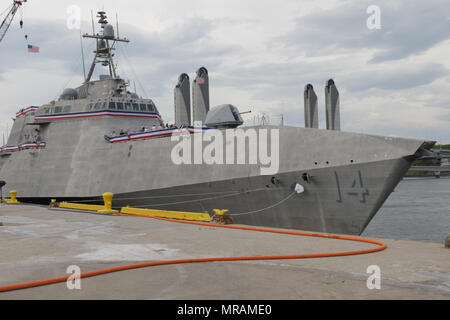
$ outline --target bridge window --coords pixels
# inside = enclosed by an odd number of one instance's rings
[[[92,109],[92,103],[88,104],[87,103],[86,110],[88,111]]]
[[[116,109],[116,105],[115,102],[109,102],[109,109]]]
[[[124,108],[123,103],[119,102],[117,104],[117,109],[119,110],[123,110]]]
[[[54,113],[61,113],[62,109],[62,106],[56,106],[54,109]]]
[[[147,109],[145,104],[140,104],[140,111],[147,111]]]
[[[133,106],[133,110],[135,111],[139,111],[139,105],[137,103],[133,103],[132,106]]]
[[[96,104],[95,102],[94,109],[97,110],[101,109],[102,105],[102,103],[101,102],[97,102]]]
[[[71,106],[69,105],[65,106],[64,106],[62,111],[64,112],[62,113],[66,113],[70,112],[71,108]]]
[[[155,108],[153,104],[150,104],[147,106],[148,110],[148,111],[153,112],[155,111]]]
[[[124,106],[125,106],[125,110],[132,110],[132,107],[131,103],[125,103]]]

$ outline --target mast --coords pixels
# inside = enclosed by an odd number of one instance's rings
[[[97,63],[101,63],[103,67],[104,66],[109,68],[109,73],[112,78],[117,78],[116,70],[113,59],[114,54],[112,52],[115,48],[116,42],[129,42],[129,39],[116,37],[115,38],[113,26],[108,23],[106,15],[104,11],[100,11],[96,14],[99,19],[98,23],[101,25],[101,29],[100,33],[95,34],[95,29],[92,35],[87,34],[87,33],[82,36],[85,38],[91,38],[96,39],[97,47],[95,51],[94,50],[95,55],[88,74],[85,80],[85,83],[89,82],[91,78]]]
[[[86,82],[86,74],[85,65],[84,52],[82,39],[81,30],[80,31],[80,38],[81,52],[82,56],[83,72],[84,79]]]

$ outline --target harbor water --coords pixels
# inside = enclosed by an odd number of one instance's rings
[[[445,239],[450,233],[450,177],[443,177],[439,179],[432,177],[426,178],[404,178],[396,188],[362,234],[362,236],[414,240],[443,243]]]

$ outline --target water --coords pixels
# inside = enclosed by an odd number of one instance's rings
[[[429,178],[406,178],[401,181],[395,190],[372,220],[362,235],[372,237],[377,237],[397,239],[405,239],[443,243],[446,237],[450,235],[450,177],[443,177],[439,179],[433,177]]]

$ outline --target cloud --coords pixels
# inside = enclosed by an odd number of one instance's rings
[[[415,0],[398,2],[386,1],[380,1],[376,3],[381,11],[381,29],[371,30],[367,28],[366,22],[369,16],[366,12],[367,7],[374,3],[370,1],[347,2],[338,7],[325,10],[320,10],[296,19],[295,26],[291,31],[276,40],[287,48],[303,51],[308,56],[335,54],[339,52],[346,52],[357,49],[370,50],[371,54],[370,63],[376,63],[401,59],[424,52],[440,42],[450,38],[450,21],[444,8],[449,4],[444,0],[431,0],[426,2]]]
[[[374,4],[380,5],[382,30],[369,30],[366,26],[367,14],[366,9],[373,1],[308,1],[290,0],[279,4],[272,1],[252,1],[243,3],[236,0],[215,2],[199,1],[178,5],[156,0],[152,4],[134,1],[133,4],[120,2],[120,35],[131,39],[130,44],[120,44],[115,56],[120,77],[131,81],[131,91],[135,80],[138,94],[154,100],[166,122],[173,120],[173,89],[180,73],[187,72],[192,80],[198,67],[204,66],[209,70],[211,106],[226,103],[233,103],[243,111],[252,110],[248,116],[250,120],[259,112],[267,113],[274,119],[283,113],[286,124],[303,126],[303,88],[308,82],[313,84],[319,100],[320,127],[324,128],[324,87],[326,79],[333,78],[341,94],[341,124],[344,130],[378,134],[415,136],[426,133],[428,139],[435,135],[450,141],[447,118],[450,111],[449,41],[450,37],[449,21],[443,8],[445,4],[442,0],[392,2],[381,0]],[[19,29],[17,19],[0,46],[0,100],[2,104],[0,127],[4,126],[3,119],[10,118],[20,107],[45,103],[55,98],[66,87],[75,87],[83,83],[79,34],[78,30],[67,30],[66,21],[37,18],[52,8],[65,16],[65,0],[53,5],[48,4],[30,5],[35,18],[24,18],[30,43],[41,47],[41,54],[27,54],[23,30]],[[94,41],[84,40],[84,49],[87,68],[91,61]],[[92,3],[84,0],[79,2],[88,17]],[[91,32],[91,21],[82,21],[83,32]],[[98,66],[93,78],[108,71]],[[141,12],[131,8],[141,7]],[[105,3],[106,12],[110,4]]]
[[[130,25],[122,24],[120,33],[133,41],[128,44],[118,44],[116,59],[119,64],[119,75],[121,71],[131,78],[138,77],[153,89],[153,94],[160,95],[164,84],[170,79],[176,79],[180,73],[194,71],[204,65],[217,69],[224,57],[240,49],[238,46],[226,45],[216,42],[211,35],[216,24],[206,18],[194,17],[176,25],[167,27],[163,32],[145,32]],[[2,43],[3,47],[0,53],[0,61],[6,61],[0,67],[0,82],[6,73],[11,72],[16,69],[33,68],[35,73],[50,69],[53,65],[55,73],[66,74],[69,80],[73,74],[81,74],[82,68],[80,42],[78,30],[66,30],[64,20],[32,20],[27,22],[30,29],[39,24],[39,32],[35,31],[29,35],[29,42],[40,47],[40,54],[29,54],[26,49],[26,42],[20,29],[13,29],[8,35],[9,39],[8,43]],[[86,67],[89,68],[95,47],[95,42],[90,39],[84,41]],[[107,72],[97,65],[95,75]]]
[[[194,17],[172,26],[160,32],[152,32],[148,33],[126,24],[120,31],[133,41],[128,44],[119,44],[117,57],[119,64],[119,72],[125,73],[127,77],[139,78],[141,83],[145,83],[154,96],[158,97],[165,94],[175,86],[179,75],[183,73],[194,73],[198,68],[205,66],[210,70],[219,70],[222,63],[230,56],[242,50],[239,46],[220,43],[211,35],[219,24],[206,18]]]
[[[60,72],[73,73],[74,66],[81,66],[81,55],[79,35],[78,31],[68,31],[65,27],[65,20],[57,20],[45,21],[32,19],[27,21],[25,30],[11,27],[0,46],[0,61],[2,61],[0,68],[0,82],[5,73],[17,69],[29,68],[34,70],[35,73],[57,67]],[[36,53],[32,54],[27,52],[27,44],[35,45],[40,47],[40,53]],[[28,41],[24,39],[26,33],[28,36]]]
[[[448,75],[449,71],[442,64],[434,63],[427,63],[427,64],[408,66],[402,66],[394,69],[380,68],[373,70],[369,70],[362,72],[357,72],[351,73],[342,80],[346,88],[355,91],[360,91],[373,88],[387,90],[401,90],[426,85],[431,83],[441,77]]]

